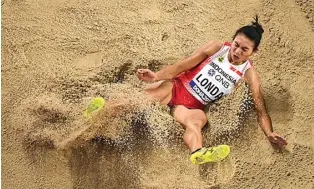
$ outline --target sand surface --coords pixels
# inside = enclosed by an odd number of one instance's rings
[[[2,65],[1,69],[2,75],[2,188],[8,189],[63,188],[83,189],[110,188],[148,188],[155,189],[168,188],[239,189],[250,188],[259,189],[314,188],[314,110],[313,106],[314,92],[314,0],[237,0],[223,1],[185,0],[181,1],[167,0],[87,1],[63,0],[2,0]],[[183,130],[170,116],[167,108],[149,101],[142,92],[145,85],[137,80],[134,74],[135,69],[146,67],[156,70],[190,55],[197,48],[210,39],[230,41],[236,29],[250,22],[255,14],[259,15],[265,31],[259,52],[252,57],[256,69],[259,73],[266,102],[275,130],[287,138],[289,145],[283,150],[274,150],[258,126],[254,114],[246,98],[245,86],[241,85],[237,92],[213,105],[208,113],[210,125],[204,132],[206,146],[226,143],[231,146],[231,155],[220,163],[195,166],[190,163],[188,152],[182,140]],[[102,110],[89,121],[81,115],[89,100],[96,96],[103,96],[108,102]]]

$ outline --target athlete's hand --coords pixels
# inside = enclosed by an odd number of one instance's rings
[[[267,136],[269,141],[272,142],[270,143],[276,147],[282,147],[287,145],[287,141],[282,137],[276,133],[273,132],[271,133]]]
[[[136,72],[136,76],[141,80],[147,82],[154,82],[156,79],[157,78],[156,73],[148,69],[138,69]]]

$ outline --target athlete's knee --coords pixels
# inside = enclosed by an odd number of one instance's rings
[[[151,98],[149,99],[160,101],[160,95],[159,95],[157,90],[152,88],[149,88],[144,90],[145,95],[147,95],[147,97]]]
[[[185,118],[185,122],[187,127],[197,127],[197,129],[202,129],[207,122],[207,118],[205,114],[198,113],[200,114],[193,114],[190,116]]]
[[[192,119],[188,125],[194,126],[198,128],[200,130],[203,128],[206,123],[206,121],[199,119]]]

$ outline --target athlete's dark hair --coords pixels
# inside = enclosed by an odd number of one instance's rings
[[[243,34],[251,40],[254,41],[254,50],[258,50],[257,49],[260,43],[262,36],[262,35],[264,31],[261,24],[258,21],[258,16],[256,15],[252,24],[242,27],[238,29],[233,37],[233,40],[239,34]]]

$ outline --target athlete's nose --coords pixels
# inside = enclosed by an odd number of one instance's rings
[[[240,48],[236,48],[235,51],[235,55],[239,56],[241,53],[241,49]]]

